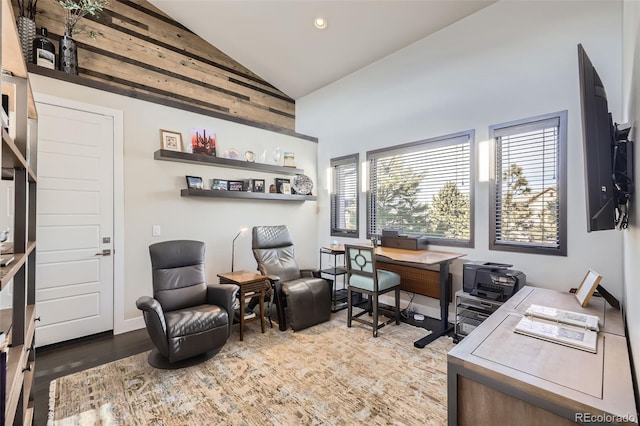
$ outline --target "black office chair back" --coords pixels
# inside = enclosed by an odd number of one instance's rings
[[[199,241],[183,240],[176,240],[152,244],[149,248],[152,266],[152,278],[154,297],[161,305],[164,311],[170,311],[205,304],[207,295],[207,290],[204,263],[205,257],[205,244]]]
[[[252,250],[258,265],[258,270],[264,275],[275,275],[279,277],[282,282],[301,278],[300,270],[294,256],[294,247],[292,238],[288,229],[284,224],[277,226],[257,226],[252,228]]]

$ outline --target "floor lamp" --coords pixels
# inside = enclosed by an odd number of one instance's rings
[[[237,238],[246,232],[248,228],[246,226],[242,226],[244,227],[241,227],[238,233],[234,238],[232,242],[232,253],[231,268],[231,272],[234,272],[234,260],[235,246],[235,242]]]

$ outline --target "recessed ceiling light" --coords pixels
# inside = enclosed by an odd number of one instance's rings
[[[327,28],[327,21],[325,18],[321,17],[316,17],[314,20],[314,26],[318,29],[323,30]]]

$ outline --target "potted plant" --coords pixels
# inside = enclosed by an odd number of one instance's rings
[[[87,15],[97,17],[104,9],[108,4],[108,0],[59,0],[58,3],[64,11],[64,34],[60,37],[59,60],[59,69],[68,73],[77,74],[77,48],[73,36],[76,26],[81,19]],[[92,29],[85,31],[89,37],[93,39],[97,37],[98,33]]]

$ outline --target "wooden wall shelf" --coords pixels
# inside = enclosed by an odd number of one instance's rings
[[[179,162],[186,163],[219,167],[240,169],[265,172],[269,173],[293,175],[298,174],[304,174],[304,170],[295,168],[277,166],[260,163],[254,163],[240,160],[236,160],[190,153],[165,150],[161,149],[154,153],[154,159],[158,160]]]
[[[200,197],[221,198],[244,199],[251,199],[279,201],[295,201],[300,202],[317,200],[316,196],[309,195],[269,193],[246,192],[242,191],[207,190],[205,189],[181,189],[181,197]]]

